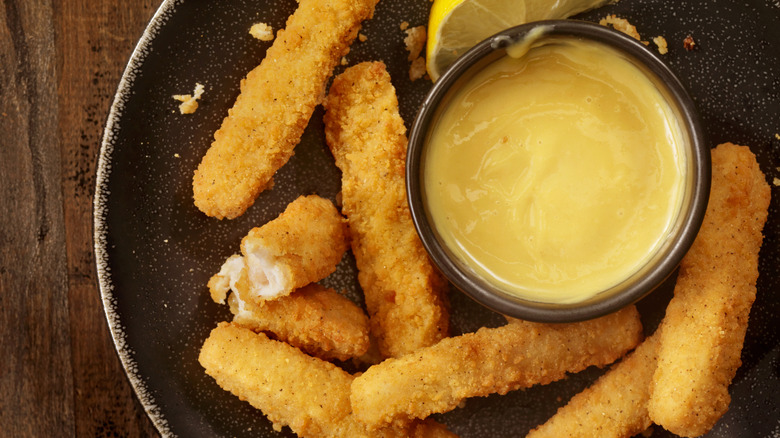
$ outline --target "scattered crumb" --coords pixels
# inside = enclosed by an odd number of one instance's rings
[[[174,156],[176,158],[180,158],[180,155],[177,153],[175,153]]]
[[[773,180],[773,185],[776,186],[780,186],[780,178],[775,177]]]
[[[409,27],[409,23],[406,21],[404,21],[400,24],[400,28],[403,32],[404,31]]]
[[[600,20],[599,24],[603,26],[609,26],[634,38],[637,40],[641,41],[641,37],[636,28],[626,19],[617,17],[616,15],[612,14],[613,15],[608,15],[604,18]]]
[[[666,39],[662,36],[658,36],[654,38],[653,39],[654,44],[655,43],[658,48],[658,52],[663,55],[664,54],[668,53],[668,45]]]
[[[775,133],[775,138],[779,140],[780,140],[780,135],[779,133]],[[5,113],[4,114],[5,116]]]
[[[265,23],[260,22],[255,24],[250,28],[249,32],[253,37],[262,41],[272,41],[274,38],[273,30],[271,26],[270,26]]]
[[[427,37],[426,27],[423,25],[405,29],[406,36],[404,39],[404,43],[408,52],[408,59],[411,63],[409,73],[410,80],[414,81],[421,78],[425,75],[426,71],[425,58],[420,56],[426,43]]]
[[[406,49],[409,53],[408,60],[413,61],[420,56],[420,54],[426,42],[426,28],[422,25],[405,30],[406,36],[404,39]]]
[[[421,78],[425,76],[426,72],[426,65],[425,58],[419,57],[412,61],[410,66],[409,75],[411,82]]]
[[[364,34],[360,33],[358,34],[358,38],[360,42],[364,42],[367,41],[368,37]]]
[[[691,51],[695,49],[696,43],[691,35],[689,35],[684,39],[683,44],[685,49],[689,51]]]
[[[197,100],[201,97],[205,89],[203,85],[199,83],[197,83],[194,91],[194,95],[187,94],[185,95],[173,95],[172,97],[176,100],[182,102],[179,107],[180,114],[191,114],[195,112],[198,108],[198,104]]]
[[[348,61],[346,57],[342,57],[340,63],[342,66],[346,66],[348,63]]]

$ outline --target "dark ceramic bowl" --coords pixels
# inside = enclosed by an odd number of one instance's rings
[[[573,20],[555,20],[530,23],[505,30],[481,42],[458,59],[439,79],[426,97],[416,117],[410,133],[407,164],[407,190],[412,217],[422,241],[432,260],[452,284],[478,302],[495,311],[511,317],[540,322],[571,322],[595,318],[617,310],[639,300],[656,288],[673,273],[693,242],[702,222],[708,200],[711,174],[710,153],[693,101],[680,82],[664,63],[643,44],[621,33],[593,23]],[[442,105],[446,105],[449,96],[485,66],[506,55],[506,48],[540,26],[545,28],[542,38],[570,38],[593,41],[614,48],[643,71],[658,88],[669,103],[679,122],[684,142],[683,149],[687,157],[687,172],[681,209],[667,239],[643,267],[620,283],[583,301],[569,304],[547,303],[528,300],[503,290],[472,269],[448,248],[433,225],[427,206],[423,177],[425,170],[425,150],[430,129],[435,124]]]

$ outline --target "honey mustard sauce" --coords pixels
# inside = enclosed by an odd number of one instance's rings
[[[492,283],[523,298],[541,302],[566,303],[582,301],[622,281],[641,268],[663,242],[681,206],[686,167],[681,129],[669,104],[651,80],[630,61],[606,45],[573,39],[556,39],[550,43],[527,46],[486,66],[452,96],[447,107],[440,113],[428,139],[423,164],[423,184],[430,217],[439,236],[458,258]]]

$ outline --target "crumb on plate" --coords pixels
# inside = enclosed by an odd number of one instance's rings
[[[410,80],[414,81],[423,77],[426,72],[425,58],[420,56],[425,46],[427,38],[427,33],[424,25],[414,27],[405,29],[406,36],[404,39],[405,48],[409,52],[408,59],[411,63],[409,73]]]
[[[694,50],[696,46],[696,42],[695,41],[691,35],[687,35],[683,42],[683,44],[685,49],[689,51],[690,51]]]
[[[412,61],[410,66],[409,75],[411,82],[421,78],[425,76],[426,72],[426,65],[425,58],[419,57]]]
[[[658,48],[658,52],[663,55],[664,54],[668,53],[668,44],[666,40],[663,36],[658,36],[653,38],[653,42],[655,43]]]
[[[271,26],[262,22],[253,24],[249,31],[249,32],[253,37],[262,41],[272,41],[274,38],[273,30]]]
[[[599,21],[600,25],[614,28],[614,29],[630,36],[646,45],[649,43],[641,40],[641,37],[637,30],[635,26],[630,23],[627,19],[620,18],[613,14],[608,15]]]
[[[197,100],[201,97],[205,89],[203,85],[197,82],[194,90],[193,95],[188,94],[182,95],[173,95],[172,97],[176,100],[182,102],[179,107],[180,114],[191,114],[195,112],[198,108],[198,104]]]

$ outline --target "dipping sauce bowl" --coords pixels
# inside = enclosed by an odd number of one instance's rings
[[[574,20],[552,20],[521,25],[492,36],[465,53],[437,81],[425,99],[411,128],[407,161],[407,193],[414,224],[431,259],[452,284],[484,306],[511,317],[540,322],[570,322],[599,317],[643,298],[672,274],[694,240],[702,222],[709,195],[710,153],[691,97],[667,66],[643,44],[621,33],[596,24]]]

